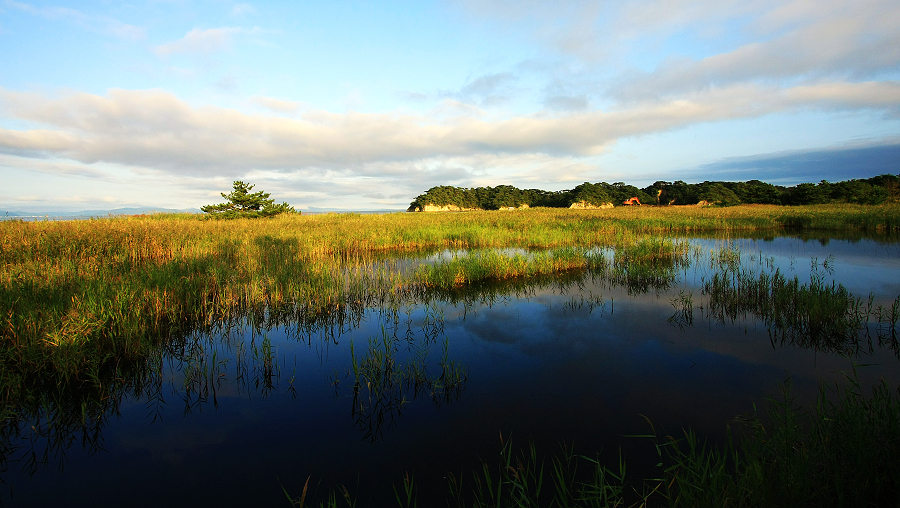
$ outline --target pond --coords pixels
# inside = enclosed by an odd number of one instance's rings
[[[248,506],[289,506],[284,490],[297,498],[309,477],[310,492],[320,497],[345,485],[362,506],[394,504],[394,490],[406,474],[414,476],[422,506],[446,497],[448,475],[463,477],[483,462],[496,459],[506,441],[556,454],[563,447],[613,463],[624,453],[632,479],[653,476],[656,451],[650,439],[625,436],[650,433],[678,436],[688,427],[713,443],[723,441],[727,425],[777,394],[788,377],[798,404],[813,402],[822,382],[839,382],[856,367],[860,382],[867,387],[883,376],[893,388],[900,384],[896,319],[900,295],[900,244],[876,239],[774,237],[766,239],[686,238],[685,259],[643,274],[595,271],[477,285],[456,291],[430,293],[373,307],[345,306],[309,322],[286,322],[261,314],[178,340],[110,393],[118,394],[97,402],[76,393],[52,394],[40,411],[3,428],[0,504],[4,506]],[[742,273],[777,274],[823,288],[845,286],[866,318],[849,332],[780,320],[713,294],[709,284],[716,274],[733,281]],[[455,255],[446,251],[420,261],[434,264]]]

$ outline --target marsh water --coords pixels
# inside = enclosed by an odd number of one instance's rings
[[[308,477],[311,498],[345,486],[361,505],[388,506],[406,473],[414,477],[423,507],[446,496],[448,475],[463,478],[483,461],[492,462],[507,441],[555,454],[564,448],[613,463],[624,453],[631,478],[654,476],[655,450],[650,439],[626,436],[651,433],[678,435],[687,427],[713,442],[722,441],[727,425],[779,393],[788,378],[798,405],[814,401],[821,383],[839,382],[855,368],[864,387],[883,377],[893,388],[900,384],[896,321],[890,323],[889,311],[900,296],[900,243],[880,238],[805,238],[784,236],[764,239],[690,238],[691,262],[670,266],[664,275],[638,281],[598,276],[588,271],[543,278],[498,282],[368,306],[341,306],[313,321],[293,322],[266,315],[246,316],[226,326],[183,337],[129,379],[105,401],[86,400],[76,393],[48,395],[47,405],[3,429],[0,502],[5,506],[289,506],[285,491],[298,498]],[[739,253],[739,265],[783,273],[807,284],[813,279],[844,286],[864,308],[883,310],[846,339],[817,343],[750,312],[721,312],[703,291],[723,253]],[[438,262],[455,254],[443,251],[406,263]]]

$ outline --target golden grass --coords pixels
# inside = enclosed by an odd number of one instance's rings
[[[186,331],[218,323],[251,309],[300,310],[306,313],[325,312],[349,303],[360,305],[410,284],[428,284],[438,279],[422,271],[404,275],[379,259],[431,249],[475,249],[509,247],[556,249],[556,253],[517,259],[489,254],[452,266],[452,285],[485,278],[503,278],[554,272],[584,266],[584,260],[559,248],[636,245],[647,235],[774,230],[796,228],[878,232],[898,232],[900,206],[827,205],[804,207],[751,206],[724,208],[670,207],[621,207],[604,210],[537,209],[487,212],[364,215],[356,214],[286,215],[264,220],[242,219],[218,222],[187,214],[56,222],[0,222],[0,301],[6,315],[0,315],[0,369],[50,373],[65,380],[81,380],[107,363],[142,358],[154,347]]]

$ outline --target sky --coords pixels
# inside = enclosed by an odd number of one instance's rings
[[[896,0],[668,0],[540,2],[531,0],[301,1],[152,0],[79,2],[0,0],[0,211],[70,211],[144,206],[184,209],[220,202],[238,179],[300,209],[405,209],[415,197],[437,184],[467,187],[504,185],[549,190],[570,189],[584,182],[621,182],[642,187],[657,181],[760,180],[783,185],[900,173],[900,5]]]

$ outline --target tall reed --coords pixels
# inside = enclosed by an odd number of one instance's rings
[[[644,236],[670,233],[777,230],[784,227],[825,228],[870,231],[897,231],[900,207],[893,205],[872,207],[830,206],[787,208],[760,206],[706,209],[691,207],[648,207],[601,210],[538,209],[509,212],[362,215],[350,214],[283,216],[265,220],[206,221],[189,215],[159,216],[59,222],[0,222],[0,369],[16,379],[7,386],[23,383],[84,383],[97,378],[114,364],[147,358],[152,350],[181,335],[259,309],[276,312],[330,313],[348,304],[362,305],[418,283],[446,287],[472,280],[496,279],[556,272],[590,264],[591,260],[565,249],[635,244]],[[382,257],[433,249],[476,249],[510,247],[556,250],[540,259],[501,259],[490,254],[441,267],[444,272],[420,272],[412,279],[393,269],[383,269]]]
[[[725,248],[716,253],[716,271],[703,282],[702,293],[708,297],[707,315],[721,322],[730,321],[750,315],[763,320],[769,330],[772,341],[795,344],[813,349],[854,355],[864,348],[871,349],[872,328],[881,345],[887,345],[900,355],[897,339],[897,323],[900,312],[900,295],[889,308],[883,305],[875,306],[873,294],[866,300],[852,294],[842,285],[824,281],[826,273],[830,268],[828,259],[821,264],[813,258],[809,283],[801,282],[798,276],[787,277],[775,266],[743,266],[740,252]],[[683,322],[692,310],[692,302],[684,300],[682,295],[682,308],[677,314]]]

